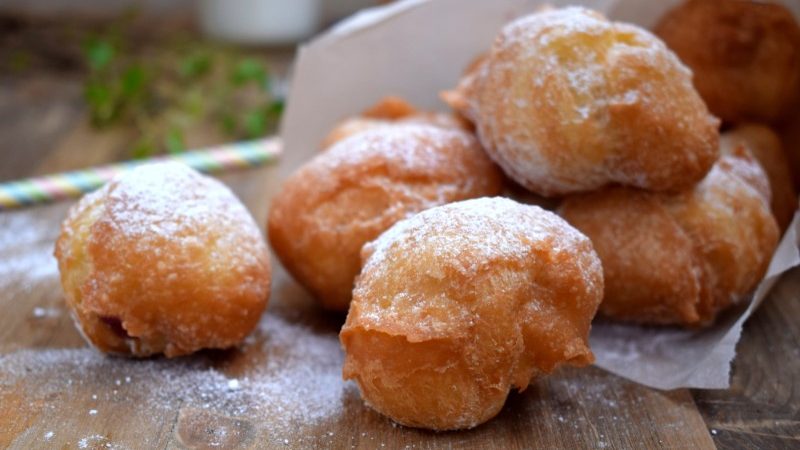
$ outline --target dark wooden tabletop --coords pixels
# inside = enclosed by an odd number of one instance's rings
[[[693,448],[800,448],[800,271],[785,274],[768,299],[746,325],[734,364],[731,389],[718,391],[680,390],[664,392],[642,387],[595,368],[562,371],[538,381],[522,394],[513,394],[499,417],[475,430],[455,433],[429,433],[396,426],[363,406],[355,389],[345,384],[333,414],[307,422],[297,421],[276,431],[275,412],[257,416],[199,413],[192,400],[166,404],[167,408],[155,408],[129,400],[145,393],[131,393],[126,402],[113,400],[121,381],[113,378],[115,364],[131,364],[125,361],[93,362],[97,373],[78,383],[59,384],[64,366],[48,367],[47,358],[35,356],[56,349],[78,349],[86,347],[66,313],[50,255],[59,225],[71,201],[0,213],[0,448],[246,448],[250,447],[437,448]],[[0,81],[0,181],[103,163],[126,157],[131,139],[125,131],[96,132],[85,123],[79,80],[60,76],[40,75]],[[265,320],[304,323],[304,329],[334,349],[331,361],[340,361],[335,335],[343,319],[327,317],[277,266],[273,294]],[[206,361],[221,374],[248,374],[248,367],[284,355],[279,346],[289,344],[269,335],[269,328],[237,353],[189,357]],[[274,166],[227,174],[221,177],[243,200],[260,224],[265,222],[269,197],[277,185]],[[20,376],[20,361],[38,361],[26,376]],[[299,394],[286,392],[289,401],[307,401]],[[173,364],[160,359],[141,364]],[[236,430],[230,437],[219,431]],[[335,379],[338,366],[329,368]],[[175,380],[165,379],[165,389]]]

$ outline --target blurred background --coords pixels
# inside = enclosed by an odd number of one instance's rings
[[[0,182],[33,173],[46,173],[49,168],[80,168],[88,165],[182,151],[239,140],[259,138],[274,133],[279,122],[291,66],[297,45],[357,10],[387,2],[377,0],[0,0]]]

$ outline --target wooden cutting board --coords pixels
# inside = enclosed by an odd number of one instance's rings
[[[19,448],[516,448],[693,448],[734,447],[784,448],[800,444],[800,272],[792,272],[779,283],[771,297],[745,327],[730,391],[658,391],[640,386],[595,368],[563,370],[533,383],[525,392],[512,394],[498,418],[472,431],[435,433],[400,427],[362,405],[356,385],[340,381],[342,354],[336,337],[345,317],[324,313],[274,260],[274,284],[269,307],[257,330],[240,349],[208,352],[173,360],[159,358],[137,361],[103,356],[85,345],[64,306],[51,247],[70,202],[0,213],[0,447]],[[97,137],[81,122],[74,91],[63,92],[63,83],[37,80],[36,97],[26,97],[20,85],[0,85],[0,151],[0,176],[5,179],[111,161],[124,150],[127,137],[111,133]],[[220,178],[241,197],[259,223],[265,223],[269,199],[277,188],[276,166],[231,173]]]

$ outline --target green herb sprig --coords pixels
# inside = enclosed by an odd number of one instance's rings
[[[284,104],[270,93],[271,78],[263,58],[255,54],[248,54],[234,48],[199,40],[184,37],[154,48],[136,48],[123,32],[127,20],[113,25],[103,32],[91,36],[84,41],[83,52],[88,72],[84,86],[84,95],[91,124],[99,129],[121,126],[134,127],[138,136],[132,147],[132,155],[137,158],[149,157],[157,153],[174,153],[186,150],[186,135],[195,127],[213,125],[228,139],[248,139],[263,136],[276,129]]]

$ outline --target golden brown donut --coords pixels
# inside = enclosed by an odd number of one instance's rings
[[[776,133],[766,126],[755,124],[744,124],[722,134],[720,140],[722,154],[732,154],[738,146],[743,145],[755,158],[764,170],[769,180],[771,195],[771,208],[781,231],[785,230],[791,221],[798,206],[798,198],[792,182],[788,160],[784,153],[780,139]]]
[[[450,114],[420,111],[402,98],[395,96],[387,96],[366,110],[359,116],[346,119],[335,126],[324,139],[321,146],[323,150],[343,139],[361,132],[393,124],[404,123],[429,124],[446,128],[458,128],[466,130],[471,130],[469,123],[462,119]]]
[[[363,249],[364,266],[353,293],[353,301],[340,337],[345,352],[344,377],[356,381],[367,404],[403,425],[439,430],[472,428],[494,417],[500,411],[511,388],[523,391],[535,377],[551,372],[561,365],[586,366],[595,360],[588,344],[589,327],[603,293],[602,267],[590,241],[552,212],[498,197],[469,200],[430,209],[395,225]]]
[[[179,163],[159,163],[140,166],[112,180],[99,190],[85,196],[70,211],[62,226],[55,250],[66,300],[78,327],[86,339],[100,351],[141,357],[162,353],[170,358],[206,348],[226,348],[239,344],[257,324],[268,300],[271,276],[267,247],[259,230],[249,213],[230,190],[216,180],[206,177]]]
[[[591,239],[603,263],[605,278],[605,294],[599,313],[613,319],[651,324],[672,324],[692,326],[705,326],[711,324],[719,312],[741,300],[758,284],[765,272],[778,241],[779,231],[769,207],[769,185],[765,174],[757,162],[740,146],[731,154],[722,156],[703,181],[693,189],[674,195],[617,187],[566,198],[559,210],[561,216]]]
[[[460,129],[447,129],[429,125],[397,124],[360,133],[339,142],[307,163],[286,180],[281,191],[273,200],[268,220],[269,238],[275,252],[289,272],[317,298],[326,309],[346,311],[350,301],[354,279],[360,270],[360,248],[398,221],[425,209],[458,200],[499,194],[502,182],[499,171],[486,156],[473,135]]]
[[[800,28],[791,12],[780,4],[751,0],[688,0],[667,13],[654,30],[694,73],[694,84],[711,111],[724,120],[736,122],[750,120],[771,122],[781,118],[791,106],[800,102]]]
[[[496,39],[488,55],[464,76],[455,90],[442,94],[445,101],[475,123],[480,140],[489,154],[511,178],[538,194],[550,196],[593,190],[612,183],[662,191],[686,188],[701,180],[718,156],[718,120],[710,115],[691,83],[691,73],[660,40],[645,30],[629,24],[610,22],[598,13],[586,9],[573,7],[529,15],[506,25]]]

